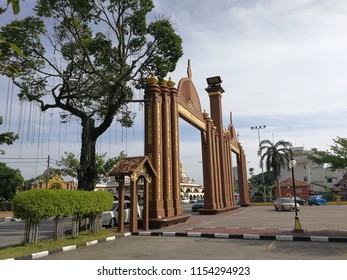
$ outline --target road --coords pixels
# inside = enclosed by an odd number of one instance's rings
[[[128,237],[102,243],[89,247],[80,248],[74,251],[53,254],[42,258],[55,260],[64,259],[88,260],[141,259],[170,259],[174,260],[187,259],[222,259],[269,260],[273,259],[286,260],[309,259],[324,259],[347,260],[347,243],[299,242],[264,240],[211,239],[206,238],[157,236],[130,236]],[[182,205],[186,214],[192,214],[191,218],[185,223],[175,225],[158,230],[169,232],[184,232],[188,229],[212,227],[271,228],[291,229],[294,225],[294,212],[275,211],[272,206],[256,206],[244,208],[214,216],[199,215],[190,211],[191,204]],[[301,225],[305,230],[332,229],[347,231],[347,205],[329,205],[327,206],[302,206],[299,214]],[[4,244],[5,240],[11,238],[13,244],[22,241],[24,222],[8,222],[0,224],[0,244]],[[41,237],[52,235],[53,231],[52,221],[44,222]]]
[[[264,240],[209,239],[209,238],[154,236],[131,236],[102,243],[89,247],[80,248],[75,251],[53,254],[41,259],[60,260],[110,260],[121,259],[136,260],[140,259],[147,260],[157,259],[172,260],[192,259],[209,260],[296,260],[300,259],[307,260],[347,260],[347,243],[303,242],[299,242]],[[214,216],[194,215],[186,223],[174,225],[158,231],[184,232],[187,228],[196,228],[225,226],[255,228],[294,228],[294,212],[287,212],[275,211],[272,206],[259,207],[239,208],[239,210]],[[330,229],[347,230],[347,206],[329,205],[331,206],[305,206],[301,208],[300,214],[301,223],[304,229]],[[188,205],[183,205],[187,213],[189,213]]]
[[[42,258],[46,260],[183,260],[279,260],[347,260],[347,243],[324,243],[277,241],[255,240],[217,239],[186,237],[162,237],[131,236],[124,238],[102,243],[89,247],[80,248],[74,251],[53,254]]]
[[[23,241],[24,237],[24,233],[25,223],[24,221],[15,221],[11,222],[0,222],[0,248],[6,246],[10,245],[19,244]],[[53,238],[54,236],[54,223],[53,219],[49,219],[42,222],[40,234],[40,239]],[[67,230],[71,228],[71,219],[66,219],[65,225]]]

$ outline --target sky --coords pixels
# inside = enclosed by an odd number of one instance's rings
[[[155,8],[152,14],[169,16],[177,32],[182,37],[184,54],[177,64],[176,70],[168,75],[178,84],[180,79],[187,76],[187,63],[191,62],[192,78],[200,98],[202,109],[210,112],[209,98],[205,90],[207,77],[221,76],[224,92],[222,96],[223,116],[224,127],[228,127],[231,112],[233,123],[246,154],[247,168],[254,168],[256,173],[260,173],[257,151],[259,145],[258,132],[250,127],[267,125],[265,129],[259,129],[260,140],[267,139],[275,142],[282,140],[291,142],[294,147],[315,148],[326,151],[337,136],[346,137],[347,67],[347,1],[291,0],[237,0],[231,1],[211,0],[154,0]],[[52,165],[64,155],[64,151],[73,152],[78,156],[80,147],[80,130],[76,119],[67,124],[59,123],[59,111],[41,113],[31,104],[20,104],[16,98],[16,89],[3,77],[0,81],[0,113],[6,120],[0,128],[0,133],[8,130],[21,133],[21,139],[10,146],[0,146],[7,152],[0,159],[12,168],[19,168],[26,179],[36,176],[46,168],[48,154]],[[135,127],[123,130],[119,125],[113,124],[98,143],[98,152],[116,156],[123,150],[130,156],[143,155],[143,109],[137,104],[133,107],[137,112]],[[202,177],[200,132],[180,119],[180,147],[181,159],[188,176],[203,184]],[[22,5],[22,16],[28,12],[26,0]],[[139,91],[136,97],[141,97],[144,93]]]

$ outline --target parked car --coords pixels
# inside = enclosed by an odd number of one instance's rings
[[[308,200],[308,204],[311,206],[312,204],[319,205],[327,205],[327,200],[325,199],[320,195],[312,195],[314,196],[310,196]]]
[[[306,205],[306,200],[305,200],[300,197],[296,197],[296,202],[301,205]],[[294,197],[291,197],[293,200],[294,202]]]
[[[295,204],[293,199],[289,197],[284,197],[286,198],[277,198],[274,202],[274,206],[275,210],[281,210],[294,211],[295,209]],[[300,206],[297,202],[296,204],[297,210],[301,209],[300,208]]]
[[[182,204],[186,204],[190,203],[190,199],[187,197],[181,199]]]
[[[118,211],[119,201],[114,201],[111,210],[103,212],[102,215],[102,225],[105,226],[115,227],[118,223]],[[130,201],[125,199],[124,204],[124,223],[130,223]],[[142,210],[139,205],[138,203],[137,206],[138,217],[142,217]]]
[[[192,211],[195,212],[200,209],[203,209],[204,207],[204,200],[200,200],[202,199],[198,200],[192,205]]]

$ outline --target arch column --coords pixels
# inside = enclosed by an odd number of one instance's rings
[[[177,99],[178,95],[177,89],[174,87],[175,83],[169,78],[168,85],[170,89],[171,101],[171,146],[172,174],[172,183],[173,199],[174,215],[182,215],[183,213],[180,192],[180,164],[179,141],[179,120]]]
[[[215,126],[216,126],[216,130],[218,134],[218,155],[220,167],[220,172],[219,174],[221,182],[221,191],[222,207],[231,207],[229,193],[227,190],[230,186],[230,182],[228,180],[228,174],[226,160],[226,156],[224,146],[224,133],[222,115],[222,106],[221,104],[222,94],[224,91],[220,84],[214,84],[209,86],[206,90],[209,94],[210,102],[211,117]]]
[[[215,187],[216,189],[215,178],[215,168],[213,148],[213,139],[214,137],[212,129],[212,120],[209,118],[208,113],[204,112],[204,117],[206,124],[206,132],[201,132],[202,146],[202,155],[203,169],[204,191],[204,204],[205,209],[212,209],[212,210],[217,208],[216,199],[216,192]]]
[[[243,149],[240,143],[239,144],[240,154],[237,156],[238,164],[238,176],[239,186],[240,204],[243,206],[247,206],[251,204],[249,192],[249,186],[247,180],[246,159],[246,157]]]
[[[158,84],[158,80],[153,76],[148,79],[148,85],[145,92],[145,98],[151,101],[146,105],[145,110],[145,154],[150,160],[157,173],[157,177],[153,178],[150,188],[149,199],[149,214],[150,218],[157,219],[165,216],[163,196],[163,174],[162,170],[163,166],[162,150],[162,103],[161,90]]]
[[[162,167],[163,197],[164,203],[165,217],[170,217],[174,216],[173,200],[172,179],[172,148],[171,141],[172,143],[171,130],[171,122],[173,118],[171,114],[171,103],[170,90],[167,85],[167,83],[164,79],[160,84],[162,96],[162,130],[161,128],[162,136]]]

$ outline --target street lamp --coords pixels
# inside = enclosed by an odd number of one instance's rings
[[[265,181],[263,169],[263,164],[261,161],[261,165],[262,181],[264,197],[264,202],[266,202],[267,201],[266,194]],[[266,127],[266,125],[260,125],[262,126],[257,126],[251,127],[251,130],[256,130],[258,131],[258,135],[259,147],[260,149],[260,134],[259,130],[261,129],[265,129]],[[260,157],[261,159],[261,155],[259,155]]]
[[[296,164],[296,162],[293,157],[292,147],[291,149],[290,147],[290,154],[291,158],[289,162],[289,167],[291,168],[293,185],[294,204],[295,214],[295,226],[293,230],[294,231],[298,232],[302,232],[303,231],[301,227],[300,221],[298,215],[297,203],[296,196],[296,189],[294,172],[294,168]]]

